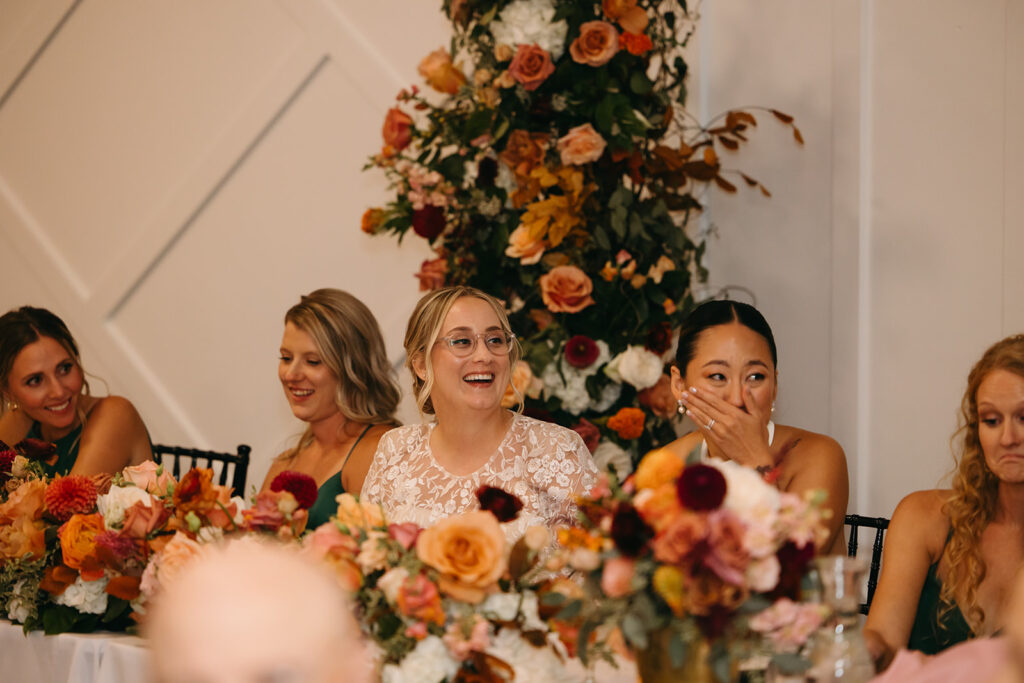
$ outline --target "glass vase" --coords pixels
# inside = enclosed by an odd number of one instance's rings
[[[829,607],[831,614],[829,621],[815,634],[810,654],[811,664],[808,678],[818,683],[836,681],[859,683],[870,680],[875,674],[874,665],[863,636],[860,611],[861,587],[867,568],[866,562],[858,558],[841,556],[832,556],[816,559],[823,602]]]
[[[703,636],[685,642],[686,650],[685,658],[681,666],[674,666],[670,652],[670,642],[672,631],[666,628],[651,633],[648,647],[641,651],[636,652],[636,660],[639,679],[643,683],[715,683],[716,679],[709,662],[710,642]]]

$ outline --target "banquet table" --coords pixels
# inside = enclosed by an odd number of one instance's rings
[[[24,634],[21,626],[0,619],[0,683],[137,683],[148,679],[149,653],[144,640],[136,636],[107,632],[47,636],[38,631]],[[596,683],[635,683],[637,679],[634,665],[629,662],[623,662],[618,670],[602,662],[597,666],[592,680]],[[585,677],[577,659],[567,663],[567,670]]]
[[[0,619],[0,682],[9,683],[136,683],[147,679],[148,663],[148,651],[143,640],[136,636],[106,632],[47,636],[40,632],[24,633],[21,626]]]

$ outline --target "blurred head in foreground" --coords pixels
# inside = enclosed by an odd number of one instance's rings
[[[179,576],[158,598],[144,629],[152,648],[153,680],[159,683],[299,683],[368,682],[370,669],[348,599],[334,578],[325,569],[283,547],[245,539],[214,550],[181,571]]]

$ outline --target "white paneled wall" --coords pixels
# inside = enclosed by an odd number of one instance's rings
[[[365,237],[357,228],[362,211],[388,196],[381,175],[359,171],[378,146],[383,115],[399,88],[416,81],[416,63],[450,37],[437,1],[405,0],[352,3],[341,0],[45,0],[0,0],[0,309],[29,302],[54,308],[80,337],[87,367],[139,406],[155,440],[226,449],[244,441],[254,445],[253,483],[259,483],[270,459],[302,428],[288,413],[274,372],[282,315],[301,293],[323,286],[343,287],[365,300],[381,321],[391,358],[398,360],[405,320],[418,295],[414,273],[428,253],[423,241]],[[848,450],[857,512],[886,515],[908,490],[932,486],[949,465],[948,438],[968,367],[986,345],[1005,334],[1024,330],[1024,160],[1024,5],[1016,0],[982,0],[971,4],[918,0],[751,3],[747,0],[706,0],[693,58],[693,106],[704,117],[734,106],[763,104],[794,114],[808,144],[797,147],[785,127],[763,112],[750,146],[728,163],[763,181],[774,194],[711,195],[710,290],[732,284],[751,290],[777,332],[780,352],[779,420],[833,434]],[[403,418],[417,418],[407,402]]]

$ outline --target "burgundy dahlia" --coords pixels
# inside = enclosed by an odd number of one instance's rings
[[[292,494],[301,508],[309,510],[317,500],[318,491],[315,481],[311,476],[296,471],[286,470],[277,475],[271,483],[270,490],[276,492],[284,490]]]
[[[613,515],[610,534],[613,541],[622,555],[629,557],[635,557],[641,554],[647,543],[654,536],[653,531],[642,518],[638,511],[630,503],[621,503]]]
[[[567,362],[574,367],[582,369],[588,367],[594,363],[600,354],[600,349],[594,340],[584,335],[575,335],[567,341],[564,352]]]
[[[726,491],[726,483],[724,475],[716,468],[712,466],[699,463],[685,467],[677,481],[677,494],[680,501],[685,508],[696,511],[707,511],[717,509],[724,499]]]
[[[647,349],[659,356],[665,353],[672,346],[672,332],[670,324],[665,321],[654,326],[648,334],[645,345]]]
[[[96,507],[98,493],[95,485],[89,477],[78,475],[69,475],[61,477],[57,477],[47,485],[44,495],[44,503],[51,516],[62,522],[66,522],[75,514],[88,514],[94,511]]]
[[[477,490],[476,495],[480,503],[481,509],[492,513],[501,522],[508,522],[514,520],[523,506],[522,501],[517,497],[499,488],[483,485]]]
[[[813,543],[807,543],[802,546],[797,546],[793,541],[788,541],[775,553],[780,565],[780,574],[778,583],[774,591],[770,594],[773,599],[784,596],[795,599],[799,592],[801,581],[815,553],[815,547]]]
[[[0,442],[0,485],[9,480],[14,460],[17,454]]]
[[[444,210],[442,208],[429,204],[420,209],[414,210],[412,217],[412,225],[414,232],[429,241],[434,240],[444,229],[446,223]]]
[[[55,461],[57,454],[55,444],[35,438],[27,438],[15,445],[15,450],[21,453],[30,460],[45,461],[52,465],[51,459]]]

